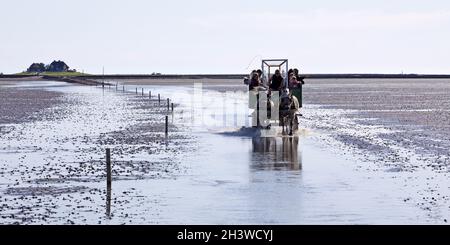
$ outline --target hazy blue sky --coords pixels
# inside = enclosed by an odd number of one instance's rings
[[[375,0],[371,1],[341,0],[317,0],[313,1],[285,0],[228,0],[224,1],[200,0],[166,0],[162,1],[124,0],[120,1],[110,0],[0,0],[0,72],[11,73],[22,71],[32,62],[48,63],[55,59],[63,59],[73,68],[92,73],[101,73],[103,65],[107,73],[244,73],[251,62],[255,60],[249,69],[258,66],[261,58],[287,58],[306,73],[344,73],[348,72],[401,73],[450,73],[450,2],[443,0]]]

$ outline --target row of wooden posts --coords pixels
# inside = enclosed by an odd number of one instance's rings
[[[167,109],[172,111],[173,113],[174,109],[174,104],[172,103],[170,103],[170,99],[168,97],[167,99]],[[158,100],[159,106],[161,103],[161,96],[162,95],[158,94]],[[153,98],[152,97],[152,94],[150,90],[149,92],[149,99]],[[141,95],[144,96],[144,88],[142,88],[142,90]],[[122,91],[125,92],[125,87],[123,84],[123,88]],[[118,86],[116,83],[116,91],[118,91]],[[138,88],[136,88],[136,94],[138,94]]]
[[[167,98],[167,110],[170,111],[174,112],[174,103],[172,103],[170,102],[170,98]],[[168,135],[168,116],[166,116],[165,119],[166,121],[165,126],[165,130],[166,138]],[[161,96],[162,95],[158,94],[158,102],[160,106],[161,104]],[[149,99],[153,98],[152,97],[152,94],[150,90],[149,92]],[[141,91],[141,95],[144,96],[144,88],[142,88]],[[118,85],[118,83],[116,83],[116,91],[118,91],[119,90]],[[125,92],[125,85],[123,85],[122,91]],[[138,89],[136,86],[136,94],[138,94]],[[102,87],[105,88],[104,83],[102,83]],[[108,85],[110,89],[111,84],[108,84]]]
[[[106,168],[107,190],[111,190],[112,181],[112,177],[111,156],[111,152],[110,148],[106,148]],[[169,126],[169,117],[167,114],[165,117],[165,133],[166,139],[168,138]],[[167,98],[167,110],[170,111],[174,112],[174,103],[170,103],[170,98]],[[158,94],[158,102],[160,106],[161,104],[161,96],[162,95]],[[141,91],[141,95],[144,96],[144,88],[142,88]],[[151,91],[149,91],[149,99],[151,99],[152,95]],[[119,88],[117,82],[116,85],[116,91],[119,91]],[[125,87],[123,84],[122,91],[123,92],[125,92]],[[103,90],[105,88],[104,83],[102,83]],[[136,86],[136,94],[138,94],[138,89]],[[109,84],[109,89],[111,86],[111,84]]]
[[[174,104],[172,103],[170,103],[170,98],[167,98],[167,106],[168,112],[170,109],[173,113],[174,109]],[[159,106],[161,103],[161,96],[162,95],[158,94],[158,100]],[[152,98],[152,94],[150,90],[149,92],[149,98],[150,100]],[[142,88],[142,92],[141,93],[143,97],[144,95],[144,88]],[[118,85],[116,82],[116,91],[118,91]],[[125,92],[125,87],[123,84],[123,88],[122,91]],[[138,94],[138,89],[136,86],[136,94]],[[111,85],[112,84],[108,84],[109,88]],[[102,86],[104,89],[104,84]],[[166,118],[168,118],[167,115]]]

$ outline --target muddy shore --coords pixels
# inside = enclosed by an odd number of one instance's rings
[[[62,99],[63,93],[51,91],[39,90],[40,91],[32,90],[26,90],[14,88],[2,88],[0,84],[0,124],[5,124],[14,124],[32,121],[33,120],[39,120],[40,116],[38,114],[45,114],[45,109],[47,109],[58,106],[58,104],[62,103]]]
[[[169,138],[164,135],[164,117],[168,113],[166,107],[159,104],[155,99],[151,100],[131,94],[85,86],[56,84],[55,88],[28,87],[24,88],[4,87],[0,89],[2,104],[0,144],[0,192],[2,192],[0,211],[1,224],[62,224],[85,223],[94,224],[106,222],[113,216],[121,216],[121,222],[132,221],[132,213],[124,211],[131,205],[136,205],[138,197],[129,197],[136,191],[131,184],[121,188],[121,193],[115,191],[109,202],[114,204],[115,208],[113,212],[106,215],[107,192],[104,187],[105,179],[105,148],[111,148],[112,154],[114,183],[146,179],[157,179],[172,178],[184,171],[175,157],[186,151],[193,139],[189,134],[171,123]]]
[[[450,138],[450,109],[450,80],[438,80],[345,80],[316,80],[305,87],[305,103],[317,105],[324,109],[342,110],[342,116],[352,119],[358,124],[369,127],[384,127],[392,132],[379,134],[376,136],[387,144],[383,147],[388,147],[388,142],[392,142],[413,151],[432,163],[436,169],[448,171],[448,163],[442,160],[449,158]],[[370,145],[378,144],[369,137],[363,140]],[[344,143],[351,140],[342,139]],[[357,138],[361,135],[352,135]],[[325,117],[319,120],[327,120]]]

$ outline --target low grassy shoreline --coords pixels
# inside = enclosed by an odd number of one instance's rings
[[[45,76],[64,77],[74,77],[90,75],[90,74],[83,73],[77,72],[47,72],[39,73],[27,72],[23,72],[21,73],[13,74],[4,76]],[[1,74],[0,77],[2,77]]]

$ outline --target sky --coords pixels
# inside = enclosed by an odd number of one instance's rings
[[[148,0],[0,0],[0,73],[14,73],[23,71],[33,62],[49,63],[54,60],[63,60],[72,68],[92,74],[101,74],[103,66],[106,74],[146,74],[157,72],[166,74],[227,73],[246,73],[259,66],[262,58],[287,58],[292,66],[299,67],[303,73],[395,73],[450,74],[450,1],[438,0],[316,0],[312,1],[292,0],[174,0],[155,1]]]

